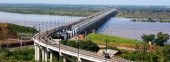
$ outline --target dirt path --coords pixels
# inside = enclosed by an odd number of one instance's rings
[[[135,51],[137,50],[133,48],[123,47],[115,46],[119,49],[129,50],[131,51]],[[100,47],[107,47],[104,45],[97,45]]]

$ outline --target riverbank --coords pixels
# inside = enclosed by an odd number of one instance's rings
[[[118,11],[118,15],[116,16],[120,17],[133,18],[159,18],[166,19],[170,19],[170,15],[169,17],[170,13],[165,11],[160,12],[158,11],[162,9],[155,9],[159,12],[155,12],[157,11],[150,9],[152,8],[148,8],[148,10],[143,9],[139,10],[140,9],[133,9],[130,8],[126,9],[121,9]],[[167,8],[167,10],[168,10],[168,9]],[[134,11],[131,11],[132,10]],[[143,11],[142,12],[142,10],[143,10]]]
[[[32,14],[47,15],[53,15],[68,16],[87,16],[91,15],[100,11],[99,8],[90,7],[86,6],[81,6],[71,5],[67,6],[69,5],[44,5],[46,6],[42,5],[43,6],[39,5],[27,5],[21,4],[18,6],[17,4],[9,5],[1,5],[0,3],[0,11],[5,12],[15,13],[26,14]]]
[[[146,7],[139,7],[135,8],[121,8],[119,9],[117,17],[123,17],[132,19],[132,21],[136,21],[147,22],[168,22],[169,24],[170,20],[170,18],[169,14],[170,16],[169,10],[170,9],[166,8],[163,9],[159,7],[160,8]]]
[[[130,18],[131,20],[129,21],[136,22],[157,22],[166,23],[170,23],[170,19],[163,19],[159,18],[161,19],[156,18],[158,19],[148,18]]]

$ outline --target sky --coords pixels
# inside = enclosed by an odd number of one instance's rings
[[[146,5],[161,6],[170,6],[170,0],[0,0],[0,3],[33,3],[48,4],[81,4],[96,5]]]

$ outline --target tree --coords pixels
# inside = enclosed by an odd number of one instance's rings
[[[159,46],[164,46],[164,42],[165,43],[168,41],[169,37],[170,36],[166,33],[158,32],[157,35],[157,37],[154,41],[155,44]]]
[[[154,34],[150,34],[146,35],[148,34],[143,34],[141,37],[143,41],[147,42],[145,43],[149,43],[149,42],[154,40],[155,39],[155,35]]]

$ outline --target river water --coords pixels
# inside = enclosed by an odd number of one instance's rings
[[[0,12],[0,22],[7,23],[11,23],[20,25],[25,26],[34,27],[32,26],[37,26],[36,29],[39,29],[39,24],[41,28],[41,30],[45,30],[46,28],[46,24],[48,28],[47,29],[53,28],[54,27],[59,26],[70,23],[76,21],[81,18],[83,17],[68,16],[59,16],[47,15],[43,15],[29,14],[24,14],[12,13],[4,12]]]
[[[121,18],[116,17],[112,18],[101,27],[99,29],[97,32],[98,33],[109,35],[122,37],[127,38],[139,40],[141,40],[141,35],[146,34],[156,34],[157,32],[161,32],[170,34],[170,23],[166,23],[152,22],[131,22],[130,19],[125,18]],[[79,19],[83,17],[66,16],[59,16],[43,15],[27,14],[8,13],[6,12],[0,12],[0,22],[3,22],[16,24],[26,26],[33,27],[31,26],[36,26],[36,29],[40,29],[43,30],[49,29],[54,27],[59,26],[73,22],[73,21],[77,21]],[[168,40],[168,44],[170,44],[170,40]],[[40,28],[39,26],[40,23]],[[47,24],[47,29],[46,27]]]
[[[157,32],[159,32],[168,33],[170,36],[170,23],[166,23],[154,22],[131,22],[130,19],[126,18],[121,18],[115,17],[113,18],[112,18],[108,21],[101,27],[98,29],[97,33],[105,34],[109,35],[122,37],[127,38],[139,40],[143,40],[141,39],[141,35],[146,34],[157,34]],[[169,39],[167,43],[170,44],[170,40]]]

